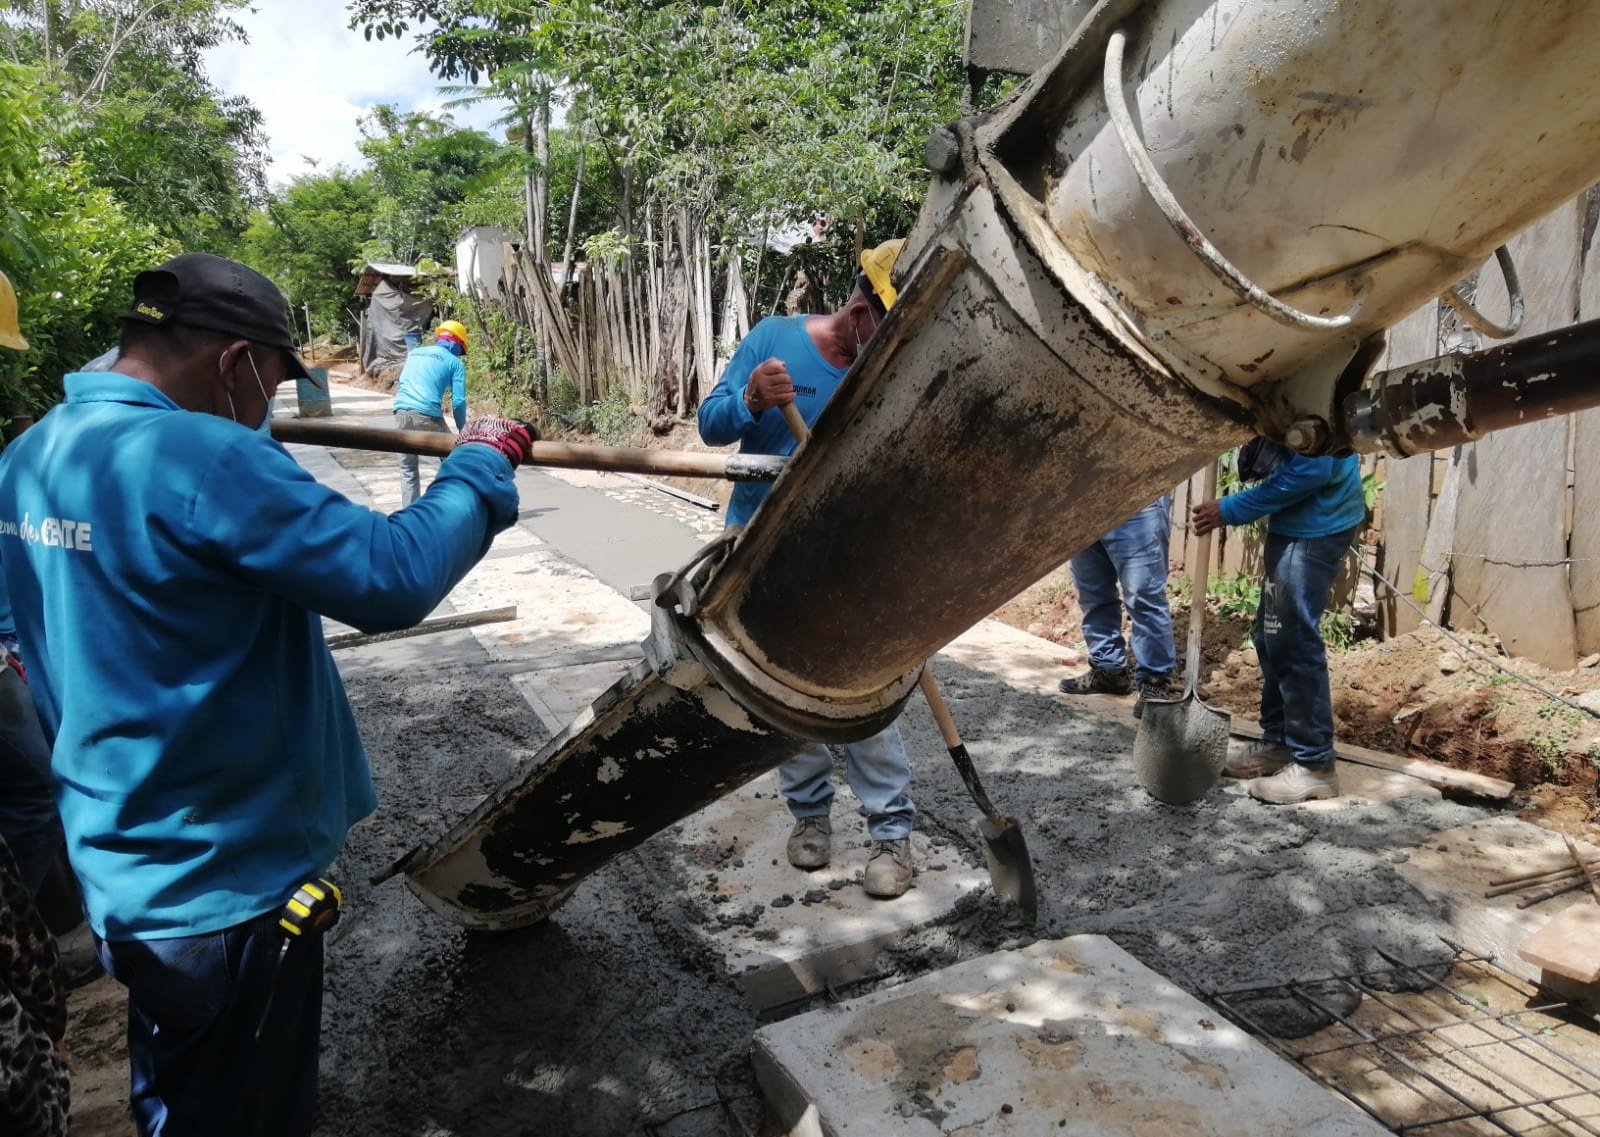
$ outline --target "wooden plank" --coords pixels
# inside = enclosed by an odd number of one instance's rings
[[[1418,590],[1416,576],[1430,517],[1434,461],[1432,455],[1422,455],[1403,460],[1390,459],[1384,463],[1379,569],[1402,590],[1414,596]],[[1430,302],[1390,329],[1384,368],[1400,367],[1435,357],[1438,353],[1438,323],[1437,302]],[[1414,609],[1385,591],[1379,601],[1380,630],[1385,639],[1414,630],[1422,622]]]
[[[516,605],[427,620],[412,627],[386,633],[366,634],[353,632],[336,635],[327,639],[327,646],[332,650],[356,647],[447,631],[465,629],[487,624],[514,620],[518,617]]]
[[[1575,904],[1553,917],[1517,950],[1520,958],[1543,969],[1586,984],[1600,982],[1600,906],[1591,900],[1587,903]]]
[[[1460,629],[1482,625],[1500,638],[1507,651],[1558,671],[1572,668],[1577,660],[1576,626],[1567,574],[1566,481],[1569,423],[1564,416],[1494,433],[1472,445],[1460,491],[1452,568],[1451,622]],[[1527,318],[1518,340],[1572,323],[1575,316],[1580,215],[1576,204],[1569,202],[1510,243],[1527,296]],[[1492,267],[1480,274],[1477,305],[1495,319],[1507,309],[1503,279]]]
[[[1399,756],[1351,744],[1336,742],[1333,748],[1338,759],[1407,775],[1441,788],[1465,792],[1477,796],[1504,800],[1516,790],[1513,783],[1426,760]],[[1241,738],[1256,740],[1263,736],[1257,721],[1233,715],[1229,733]]]

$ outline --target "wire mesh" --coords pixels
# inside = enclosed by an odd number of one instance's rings
[[[1498,1134],[1525,1137],[1600,1137],[1600,1037],[1589,1014],[1483,956],[1447,942],[1454,955],[1415,965],[1378,950],[1387,967],[1317,979],[1212,992],[1209,1000],[1236,1024],[1397,1134],[1424,1137],[1477,1137]],[[1297,1037],[1277,1024],[1286,1008],[1311,1031]]]

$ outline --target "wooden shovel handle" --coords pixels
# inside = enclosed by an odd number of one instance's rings
[[[799,410],[792,401],[781,405],[780,410],[797,444],[803,444],[809,436],[809,431]]]
[[[925,665],[919,680],[919,686],[927,702],[947,749],[954,749],[963,745],[960,735],[941,690],[930,669]]]

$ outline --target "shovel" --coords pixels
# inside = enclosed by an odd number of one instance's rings
[[[1136,734],[1133,753],[1134,770],[1140,782],[1151,795],[1168,804],[1187,804],[1202,798],[1218,780],[1227,756],[1230,724],[1229,713],[1205,705],[1195,692],[1201,665],[1201,649],[1212,532],[1197,537],[1194,550],[1188,559],[1191,595],[1183,697],[1175,700],[1147,700]],[[1205,501],[1216,496],[1217,472],[1214,460],[1207,468],[1202,482]]]
[[[931,670],[925,665],[918,682],[951,757],[969,793],[985,816],[977,820],[976,827],[983,842],[994,894],[1017,905],[1030,926],[1036,921],[1037,897],[1032,864],[1019,823],[1013,818],[999,814],[984,790],[978,775]],[[792,402],[781,406],[781,412],[798,446],[809,438],[809,431],[797,407]]]
[[[932,671],[925,664],[919,684],[952,759],[969,793],[984,815],[974,825],[982,839],[993,890],[996,895],[1017,905],[1030,926],[1036,921],[1037,895],[1032,863],[1020,825],[1014,818],[1000,814],[986,794],[972,760],[963,742]]]

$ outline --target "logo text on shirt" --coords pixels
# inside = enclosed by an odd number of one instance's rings
[[[19,521],[0,520],[0,536],[14,536],[27,543],[78,551],[92,552],[92,523],[51,517],[44,517],[37,525],[33,524],[28,513]]]

